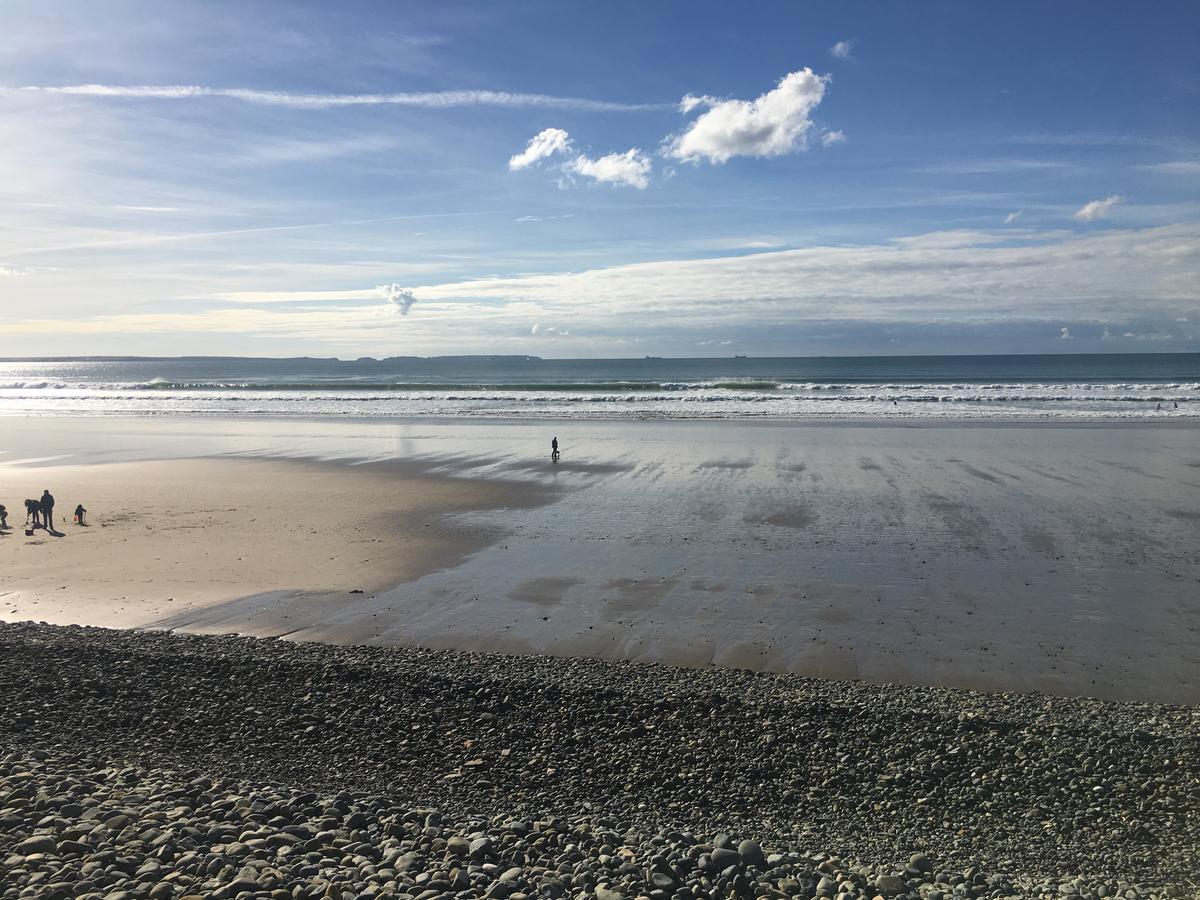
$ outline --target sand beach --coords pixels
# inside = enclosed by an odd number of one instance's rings
[[[0,610],[3,619],[285,637],[302,640],[596,657],[699,666],[722,666],[871,681],[1168,702],[1200,700],[1200,570],[1194,534],[1200,511],[1200,463],[1194,426],[882,425],[571,422],[558,465],[546,453],[554,424],[328,422],[83,420],[10,421],[0,479],[10,508],[50,486],[68,514],[79,497],[91,512],[89,528],[61,524],[62,538],[13,530],[0,539],[5,568]]]
[[[197,898],[548,898],[673,900],[759,896],[854,900],[963,897],[1180,898],[1195,894],[1200,768],[1197,746],[1200,463],[1194,424],[932,424],[305,420],[301,419],[5,419],[0,485],[10,510],[49,487],[58,499],[58,532],[26,536],[15,514],[0,542],[0,811],[3,896]],[[76,502],[89,509],[86,528],[68,521]],[[554,434],[564,456],[548,459]]]

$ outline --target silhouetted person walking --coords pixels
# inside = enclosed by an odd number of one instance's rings
[[[559,450],[559,446],[557,437],[556,436],[552,438],[552,460],[557,461],[560,455]]]
[[[43,526],[49,531],[54,531],[53,516],[53,510],[55,502],[54,498],[47,488],[40,499],[39,504],[43,522]]]
[[[85,526],[85,519],[86,509],[80,504],[78,504],[74,512],[74,517],[76,525]]]

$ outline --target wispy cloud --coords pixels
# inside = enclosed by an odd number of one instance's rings
[[[1162,174],[1179,175],[1200,175],[1200,161],[1173,161],[1161,163],[1136,166],[1138,169]]]
[[[1063,237],[1065,232],[1041,232],[1030,229],[997,230],[952,229],[896,238],[893,242],[899,246],[910,249],[951,249],[1030,240],[1050,240]]]
[[[1024,210],[1019,210],[1007,214],[1004,219],[1004,224],[1007,225],[1012,224],[1018,220],[1023,214]]]
[[[1117,195],[1111,195],[1103,199],[1091,201],[1085,204],[1073,214],[1073,218],[1082,222],[1091,222],[1105,218],[1114,206],[1124,201],[1124,197]]]
[[[14,255],[40,255],[77,250],[148,246],[179,243],[204,242],[257,234],[267,234],[390,222],[448,219],[487,215],[493,211],[465,211],[461,212],[417,214],[386,216],[347,220],[339,220],[192,232],[167,233],[163,232],[138,233],[116,232],[114,236],[101,236],[90,239],[49,245],[45,244],[21,251]]]
[[[349,94],[327,93],[300,93],[243,88],[222,88],[194,85],[120,85],[81,84],[61,86],[29,85],[14,89],[26,92],[99,98],[182,100],[205,98],[226,98],[252,104],[299,109],[326,109],[343,107],[391,105],[430,108],[485,106],[537,108],[601,112],[627,112],[670,109],[674,104],[629,103],[531,93],[483,90]]]
[[[408,348],[449,347],[458,352],[481,352],[479,347],[505,347],[517,353],[532,324],[571,322],[572,335],[607,335],[613,342],[655,330],[689,341],[726,339],[750,322],[777,335],[801,336],[816,328],[853,326],[942,327],[1036,323],[1050,341],[1064,329],[1079,341],[1108,325],[1111,334],[1180,334],[1177,320],[1189,317],[1200,272],[1200,226],[1193,224],[1141,230],[1107,230],[1084,235],[1034,232],[1027,241],[991,243],[989,234],[927,235],[872,245],[814,247],[702,259],[676,259],[567,272],[417,284],[395,290],[398,301],[411,292],[427,315],[408,317],[397,332],[398,316],[385,315],[379,301],[392,286],[363,289],[361,279],[346,291],[258,291],[223,296],[237,305],[218,309],[5,320],[4,336],[113,335],[247,333],[346,345],[402,340]]]
[[[546,128],[530,139],[524,151],[511,157],[508,164],[509,171],[514,171],[538,164],[541,161],[554,155],[569,152],[571,145],[571,140],[568,132],[559,128]]]
[[[329,140],[289,140],[254,146],[240,152],[240,158],[248,163],[269,164],[300,162],[312,162],[340,158],[375,154],[397,147],[401,142],[396,136],[373,134],[347,136]]]
[[[1096,147],[1119,146],[1134,147],[1173,146],[1179,143],[1178,139],[1126,133],[1077,132],[1075,133],[1035,133],[1011,135],[1003,139],[1003,143],[1054,146],[1081,147]]]
[[[922,166],[914,171],[935,174],[998,174],[1016,172],[1057,171],[1080,168],[1076,164],[1053,160],[1011,158],[996,159],[960,160],[929,164]]]
[[[828,147],[832,146],[836,144],[845,142],[847,139],[846,135],[841,130],[827,131],[821,135],[821,142],[823,146]]]
[[[832,56],[839,59],[850,59],[853,47],[853,41],[849,40],[843,40],[836,43],[830,47],[829,51]]]
[[[350,301],[377,300],[381,297],[386,297],[385,292],[392,286],[382,285],[377,287],[365,289],[293,291],[236,291],[214,294],[212,298],[230,303],[250,305],[254,306],[285,303],[337,303]]]
[[[810,115],[823,98],[830,80],[828,76],[817,76],[809,67],[784,76],[775,88],[753,100],[714,100],[707,98],[686,97],[679,108],[689,111],[703,104],[709,107],[687,130],[667,140],[664,150],[665,155],[682,161],[721,164],[736,156],[767,157],[782,155],[806,148],[807,134],[813,127]]]

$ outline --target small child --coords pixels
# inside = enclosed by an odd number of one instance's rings
[[[76,508],[74,514],[75,523],[78,525],[85,525],[84,517],[87,511],[80,503]]]

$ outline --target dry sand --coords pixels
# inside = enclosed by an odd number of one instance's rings
[[[277,592],[301,613],[307,596],[353,598],[351,591],[375,592],[459,562],[498,536],[494,530],[451,523],[447,517],[462,511],[527,506],[549,500],[552,490],[510,481],[434,478],[411,466],[377,464],[352,466],[302,461],[255,459],[195,459],[3,470],[4,497],[37,498],[46,487],[56,496],[56,536],[41,529],[26,537],[20,500],[8,500],[10,531],[0,533],[3,578],[0,582],[0,615],[3,619],[135,627],[246,596]],[[91,510],[83,528],[73,524],[71,514],[79,501]]]

